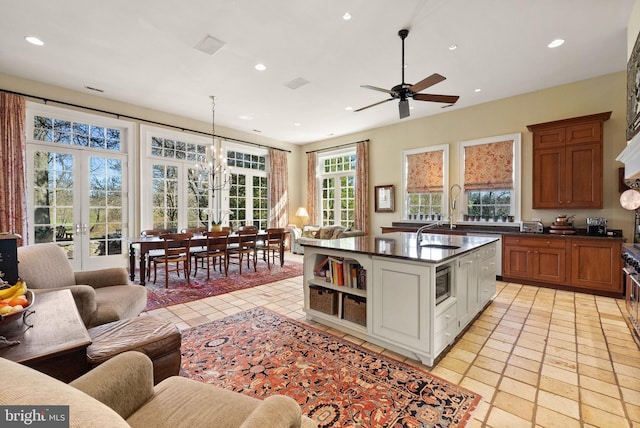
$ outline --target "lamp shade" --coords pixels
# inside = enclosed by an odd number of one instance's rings
[[[295,215],[295,216],[300,217],[308,217],[309,215],[305,207],[299,207],[296,212]]]

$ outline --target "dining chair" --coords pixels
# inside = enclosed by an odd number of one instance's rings
[[[160,256],[164,254],[164,250],[160,249],[156,249],[148,251],[147,257],[146,280],[148,281],[150,277],[151,268],[152,260],[155,257]],[[141,231],[141,237],[159,237],[165,234],[171,233],[172,231],[168,229],[147,229]]]
[[[227,258],[226,256],[227,268],[233,258],[238,258],[239,273],[242,273],[243,258],[246,254],[247,260],[247,268],[250,268],[250,260],[253,259],[254,271],[257,271],[256,267],[257,263],[257,250],[256,246],[257,236],[257,229],[250,229],[246,230],[240,230],[237,232],[238,238],[238,243],[229,246],[227,250]]]
[[[284,246],[285,232],[285,228],[268,228],[266,231],[266,239],[259,244],[258,245],[258,251],[262,251],[263,260],[267,261],[268,269],[271,269],[271,263],[275,264],[275,258],[280,259],[280,250],[283,244]]]
[[[213,266],[215,270],[216,261],[219,261],[222,272],[222,267],[224,262],[224,268],[225,276],[228,276],[227,252],[229,231],[213,231],[211,232],[205,232],[206,242],[205,246],[206,250],[201,252],[195,253],[194,256],[196,261],[195,265],[194,278],[197,274],[198,266],[198,259],[202,262],[206,261],[207,269],[207,279],[210,280],[210,261],[213,260]]]
[[[257,233],[258,229],[257,226],[253,225],[243,225],[245,226],[240,226],[238,229],[238,231],[245,231],[249,230],[256,231]]]
[[[182,262],[185,277],[190,285],[190,266],[191,258],[190,249],[192,233],[171,233],[160,236],[164,241],[164,254],[153,258],[154,270],[154,278],[153,283],[156,284],[157,268],[157,264],[164,264],[165,268],[165,288],[168,288],[169,272],[176,272],[179,278],[180,267],[179,266]],[[170,269],[169,264],[176,263],[175,269]]]
[[[194,236],[204,236],[204,233],[208,231],[206,227],[192,227],[190,228],[183,228],[180,233],[190,233]],[[196,254],[197,253],[206,251],[206,247],[203,245],[200,245],[196,246],[191,246],[190,253],[191,251],[192,256]]]

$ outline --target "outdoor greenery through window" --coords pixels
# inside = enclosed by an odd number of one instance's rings
[[[355,205],[355,184],[356,154],[352,149],[352,151],[333,154],[320,157],[321,201],[320,199],[322,225],[341,225],[347,227],[352,227],[354,223]]]
[[[229,190],[229,224],[232,230],[237,230],[240,226],[253,225],[264,231],[268,226],[268,209],[269,205],[268,194],[268,179],[266,171],[267,156],[228,150],[227,155],[227,163],[231,171],[231,184]]]
[[[34,116],[34,131],[33,135],[35,140],[65,144],[83,147],[87,147],[119,151],[121,151],[120,130],[100,126],[41,116]]]
[[[441,220],[443,215],[443,192],[435,192],[431,193],[413,193],[408,195],[408,220]]]
[[[468,206],[468,215],[470,220],[499,221],[497,220],[506,221],[511,214],[511,190],[488,190],[486,191],[473,191],[467,192]]]

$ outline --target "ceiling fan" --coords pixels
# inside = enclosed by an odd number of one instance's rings
[[[426,101],[453,104],[459,99],[459,96],[430,94],[421,94],[419,92],[440,82],[447,78],[437,73],[431,75],[413,85],[404,82],[404,41],[410,31],[406,29],[402,29],[397,33],[402,40],[402,83],[393,87],[389,90],[382,88],[369,85],[362,85],[361,87],[387,93],[392,97],[390,98],[356,110],[355,113],[395,99],[399,99],[399,115],[401,119],[410,116],[408,98],[420,101]]]

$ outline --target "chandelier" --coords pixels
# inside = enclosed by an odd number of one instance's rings
[[[212,126],[211,137],[212,139],[208,154],[206,155],[204,159],[198,162],[198,167],[202,172],[206,173],[209,179],[209,187],[213,193],[212,195],[215,199],[215,191],[224,189],[230,183],[230,177],[222,145],[216,145],[215,136],[215,96],[211,95]]]

